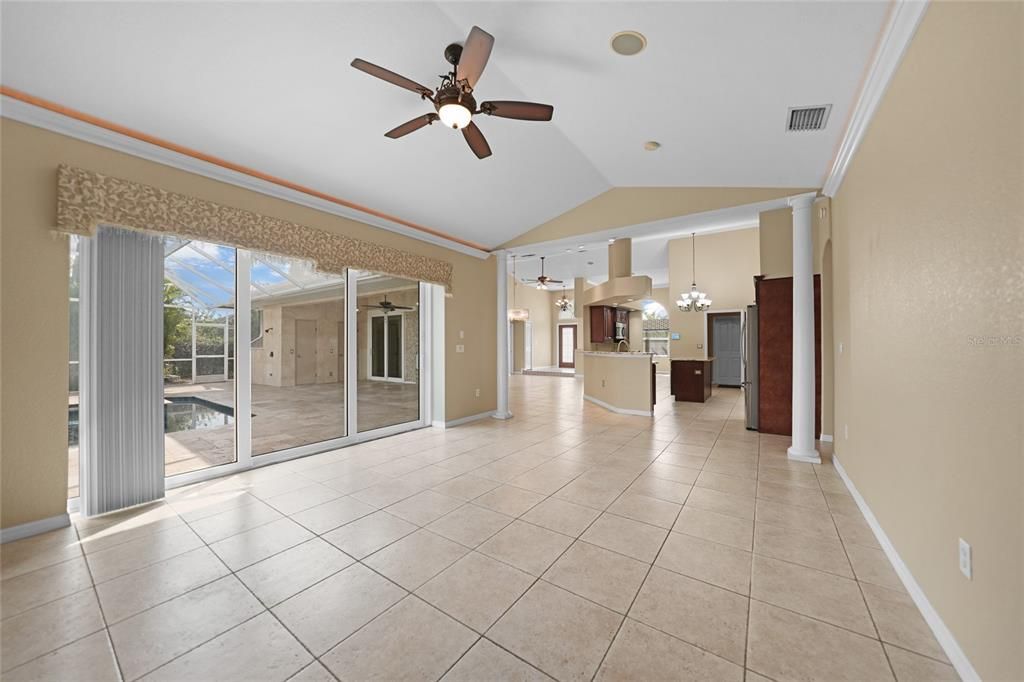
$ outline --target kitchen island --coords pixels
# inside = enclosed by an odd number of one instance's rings
[[[672,357],[671,362],[671,389],[676,401],[698,402],[702,403],[711,397],[712,391],[711,382],[713,357]]]
[[[652,417],[655,400],[654,353],[630,352],[581,351],[585,358],[583,399],[617,413]]]

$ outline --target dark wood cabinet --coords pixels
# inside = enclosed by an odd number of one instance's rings
[[[628,310],[609,306],[590,306],[590,330],[592,343],[598,343],[613,342],[619,340],[616,336],[617,323],[621,323],[623,327],[623,338],[628,341],[629,337]]]
[[[711,359],[701,360],[695,359],[693,360],[671,360],[671,389],[676,401],[705,402],[712,394],[711,377]]]
[[[791,277],[768,279],[755,276],[755,291],[758,310],[758,432],[791,436],[792,412],[792,336],[793,316],[792,299],[793,281]],[[820,275],[813,276],[815,348],[815,434],[821,433],[821,306]]]

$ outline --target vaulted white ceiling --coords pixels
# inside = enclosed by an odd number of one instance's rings
[[[498,245],[614,186],[821,186],[886,15],[883,2],[587,3],[578,2],[340,3],[2,3],[2,84],[25,92],[486,246]],[[461,41],[474,23],[497,37],[490,63],[477,88],[478,98],[539,100],[556,106],[553,123],[532,123],[484,117],[479,123],[495,154],[486,160],[476,160],[458,133],[434,125],[395,142],[382,133],[430,108],[413,94],[351,69],[349,62],[358,56],[433,87],[446,67],[442,52],[447,43]],[[825,132],[785,133],[786,109],[793,105],[833,104]],[[608,48],[611,35],[625,29],[641,30],[648,38],[648,49],[634,57],[619,57]],[[644,140],[662,142],[658,152],[643,152]]]

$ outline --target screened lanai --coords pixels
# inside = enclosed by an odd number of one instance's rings
[[[378,429],[414,422],[420,418],[419,358],[420,338],[420,284],[416,281],[361,271],[341,275],[317,272],[311,262],[194,240],[165,238],[163,266],[163,389],[166,475],[172,476],[237,462],[240,447],[253,457],[294,450]],[[78,254],[74,242],[71,251],[71,339],[69,413],[69,498],[78,495]],[[252,417],[240,443],[235,408],[243,395]],[[348,338],[347,288],[357,289],[352,346]],[[248,350],[243,386],[236,386],[236,344]],[[237,315],[239,286],[247,286],[248,316]],[[354,373],[356,391],[350,393],[345,380]],[[236,320],[242,320],[247,332],[236,332]],[[346,349],[352,347],[353,363],[346,363]],[[356,401],[358,409],[347,410],[348,402]],[[355,412],[355,429],[347,424]]]

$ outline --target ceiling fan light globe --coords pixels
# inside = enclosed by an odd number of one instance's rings
[[[447,127],[460,130],[466,127],[470,122],[472,118],[472,112],[466,107],[459,103],[446,103],[439,107],[438,111],[438,115],[442,123]]]

